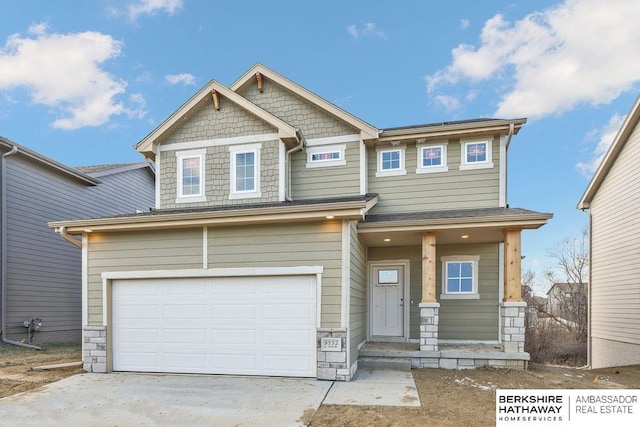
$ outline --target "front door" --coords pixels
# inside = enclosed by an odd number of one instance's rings
[[[371,271],[371,335],[373,339],[377,338],[394,337],[400,338],[404,336],[405,300],[404,265],[388,264],[390,265],[373,265]]]

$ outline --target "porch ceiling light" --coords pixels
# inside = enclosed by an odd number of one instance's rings
[[[333,219],[336,218],[332,215],[328,215],[324,218],[329,219]]]
[[[469,235],[462,235],[461,238],[464,239],[468,239],[469,237]]]
[[[392,240],[390,238],[386,238],[385,237],[384,242],[389,242]]]

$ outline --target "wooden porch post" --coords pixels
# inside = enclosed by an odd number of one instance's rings
[[[437,302],[436,297],[436,235],[432,232],[426,232],[422,234],[422,296],[421,303],[430,303]]]
[[[507,229],[505,232],[505,257],[504,302],[518,302],[522,301],[521,277],[521,229]]]

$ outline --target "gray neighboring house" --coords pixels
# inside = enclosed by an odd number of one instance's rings
[[[79,168],[71,168],[0,136],[1,166],[1,210],[2,260],[0,265],[2,282],[0,297],[0,315],[3,340],[20,341],[28,337],[24,321],[33,318],[42,318],[42,327],[33,337],[33,343],[80,341],[82,326],[82,251],[51,232],[46,223],[55,219],[101,216],[148,211],[155,203],[155,171],[147,162]]]
[[[577,208],[589,211],[590,227],[590,268],[588,365],[594,368],[640,364],[640,175],[638,167],[640,160],[640,97],[632,107],[613,142],[609,148],[580,201]]]

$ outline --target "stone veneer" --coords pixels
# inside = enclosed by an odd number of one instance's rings
[[[501,331],[501,337],[505,353],[523,353],[525,342],[525,313],[527,305],[526,302],[503,302],[500,307],[500,312],[502,320]]]
[[[83,326],[83,367],[86,372],[107,373],[107,331],[105,326]]]
[[[431,303],[419,303],[420,311],[420,351],[438,351],[438,334],[439,312],[440,304],[436,302]]]
[[[317,379],[323,380],[351,381],[354,372],[348,367],[347,352],[347,333],[345,328],[317,328]],[[322,351],[321,346],[322,338],[336,338],[341,340],[341,351]]]

